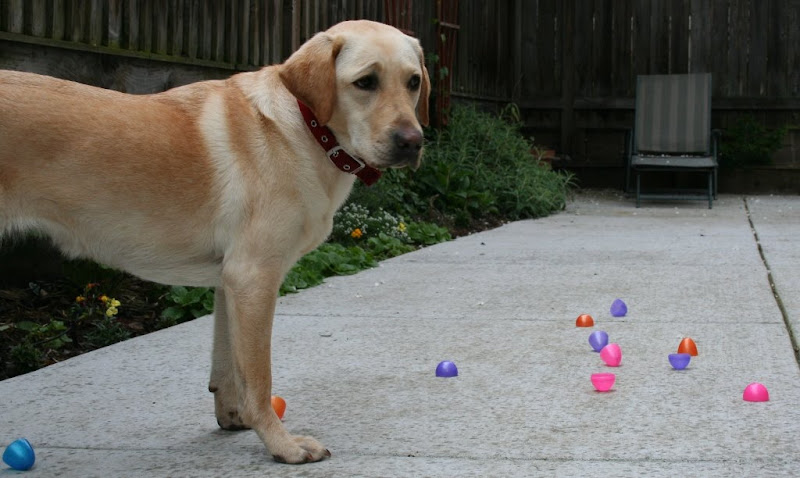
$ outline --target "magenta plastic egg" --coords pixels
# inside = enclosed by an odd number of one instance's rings
[[[763,384],[759,383],[750,383],[745,389],[743,393],[743,398],[745,401],[756,402],[763,402],[769,400],[769,394],[767,388]]]
[[[613,367],[617,367],[621,364],[622,354],[621,349],[619,345],[615,343],[612,343],[605,346],[600,352],[600,358],[609,366]]]
[[[605,392],[610,390],[613,386],[615,382],[615,374],[611,373],[597,373],[591,375],[591,381],[596,390],[601,392]]]

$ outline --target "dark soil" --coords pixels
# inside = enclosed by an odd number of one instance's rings
[[[0,286],[0,380],[19,375],[122,340],[151,332],[164,326],[159,319],[161,311],[164,307],[162,298],[167,289],[163,286],[143,281],[126,274],[115,273],[114,281],[102,281],[92,288],[95,292],[87,294],[86,284],[77,284],[65,278],[31,282],[26,286]],[[116,316],[107,319],[104,314],[105,307],[96,299],[102,295],[112,297],[120,302]],[[80,296],[95,301],[99,307],[89,315],[87,307],[75,301]],[[63,325],[53,328],[54,321]],[[29,329],[39,326],[35,333]]]

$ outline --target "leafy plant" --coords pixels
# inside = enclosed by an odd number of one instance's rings
[[[765,165],[772,163],[772,155],[781,148],[788,130],[786,126],[779,128],[768,128],[751,115],[741,117],[724,131],[720,145],[720,166],[730,168],[757,165]]]
[[[305,256],[291,269],[280,288],[281,295],[296,292],[302,289],[318,285],[327,277],[335,275],[349,275],[370,267],[374,267],[377,263],[372,255],[365,250],[356,246],[346,247],[340,244],[326,243]]]
[[[127,329],[117,320],[113,317],[106,317],[94,323],[94,329],[86,334],[86,340],[96,347],[103,347],[126,340],[131,337],[131,332]]]
[[[161,326],[164,327],[173,325],[206,315],[213,311],[214,297],[214,292],[213,288],[173,286],[166,295],[165,299],[169,305],[161,312]]]
[[[423,246],[427,246],[451,240],[451,236],[447,228],[442,227],[432,223],[420,222],[413,222],[409,224],[407,233],[412,242]]]

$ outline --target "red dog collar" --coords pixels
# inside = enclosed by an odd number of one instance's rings
[[[327,127],[320,124],[308,106],[298,100],[298,104],[303,117],[309,129],[318,142],[326,152],[326,154],[335,166],[343,172],[356,175],[365,185],[370,186],[376,182],[381,176],[381,171],[368,165],[361,160],[351,156],[340,146],[331,130]]]

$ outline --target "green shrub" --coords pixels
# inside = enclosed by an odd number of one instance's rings
[[[781,148],[784,138],[788,131],[787,127],[772,129],[768,128],[751,115],[747,115],[740,118],[729,127],[724,130],[720,144],[720,167],[735,168],[739,167],[771,164],[773,154]]]

